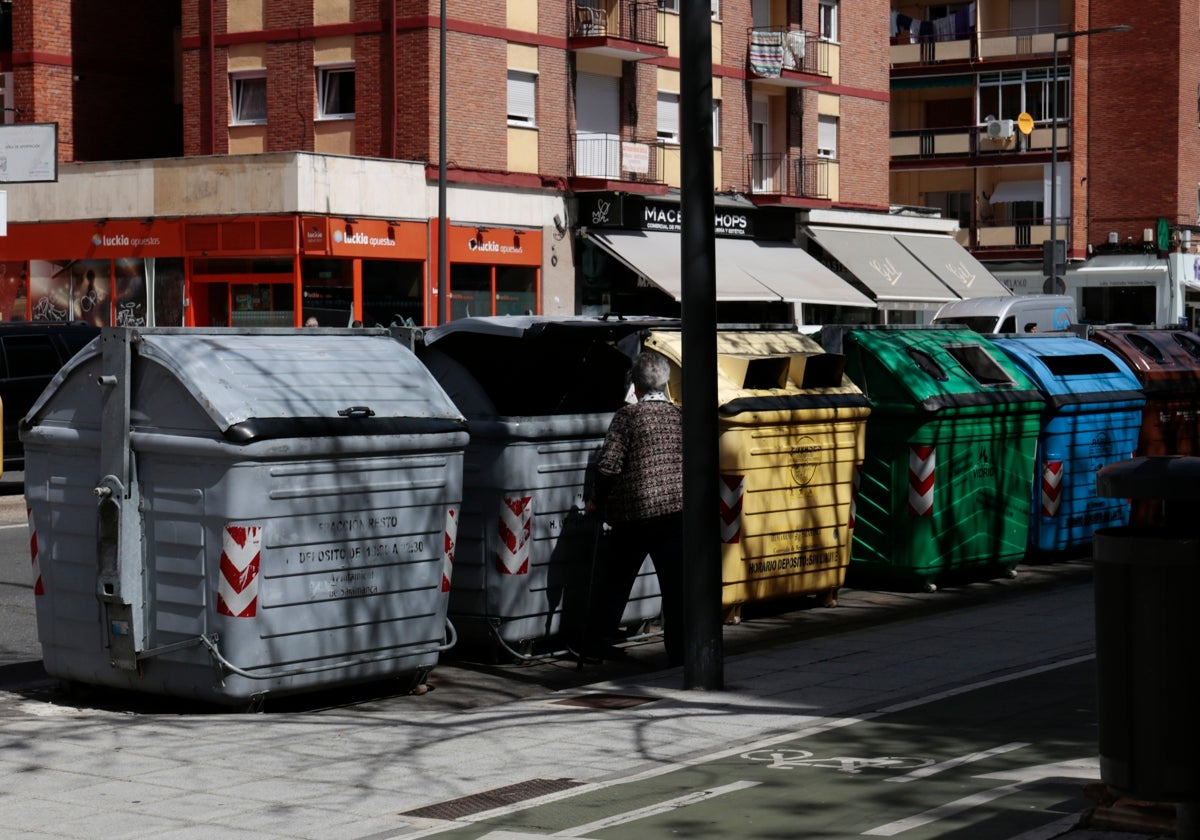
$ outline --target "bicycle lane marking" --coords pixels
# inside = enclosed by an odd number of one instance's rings
[[[736,746],[659,765],[637,773],[585,784],[566,790],[461,817],[453,821],[432,826],[416,826],[399,836],[411,840],[459,831],[461,836],[483,836],[460,833],[472,827],[502,831],[496,823],[511,816],[601,793],[610,788],[637,784],[670,774],[733,758],[758,750],[768,750],[772,747],[833,732],[898,712],[914,709],[982,689],[1000,685],[1093,660],[1095,654],[1086,654],[971,683],[887,706],[852,717],[832,718],[812,717],[813,724]],[[949,761],[959,764],[976,754],[972,753]],[[554,836],[544,835],[511,833],[512,837]]]

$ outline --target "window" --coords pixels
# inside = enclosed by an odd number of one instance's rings
[[[721,145],[720,121],[721,104],[720,100],[714,99],[712,102],[712,138],[714,148]]]
[[[230,77],[231,92],[230,96],[231,124],[237,125],[266,124],[267,117],[266,75],[260,72],[252,74],[237,74]]]
[[[679,144],[679,94],[659,91],[657,101],[657,137],[669,143]]]
[[[317,67],[318,89],[318,119],[341,119],[352,118],[355,114],[355,72],[353,66]]]
[[[820,39],[824,41],[838,41],[838,0],[821,0],[819,6],[819,13],[818,26]]]
[[[1037,123],[1049,124],[1054,117],[1053,95],[1057,95],[1058,120],[1066,120],[1070,118],[1069,78],[1067,68],[1060,68],[1057,86],[1051,82],[1051,70],[1037,69],[980,74],[977,117],[978,124],[983,125],[991,119],[1014,119],[1022,113],[1029,113]]]
[[[657,5],[660,10],[678,13],[680,10],[680,0],[658,0]]]
[[[818,119],[818,143],[817,153],[818,157],[833,159],[837,159],[838,118],[834,116],[820,115]]]
[[[516,70],[509,70],[507,85],[507,114],[508,124],[515,126],[534,127],[536,123],[536,89],[537,75],[531,72]]]

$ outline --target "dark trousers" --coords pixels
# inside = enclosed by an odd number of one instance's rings
[[[601,634],[615,634],[639,570],[646,556],[650,556],[655,566],[662,598],[662,617],[665,648],[671,665],[683,664],[682,619],[682,513],[648,519],[613,523],[611,534],[611,550],[606,567],[606,593],[601,614],[605,616]]]

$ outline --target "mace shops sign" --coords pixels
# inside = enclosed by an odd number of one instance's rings
[[[660,201],[637,196],[605,193],[580,196],[578,224],[585,227],[612,227],[628,229],[678,232],[682,229],[683,211],[679,202]],[[751,209],[716,207],[713,222],[715,235],[727,237],[752,237],[754,233],[754,217]]]

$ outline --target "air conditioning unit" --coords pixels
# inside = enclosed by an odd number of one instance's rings
[[[1010,119],[1003,119],[1001,120],[992,120],[987,123],[986,131],[987,135],[991,139],[1006,139],[1011,138],[1014,134],[1014,121]]]

